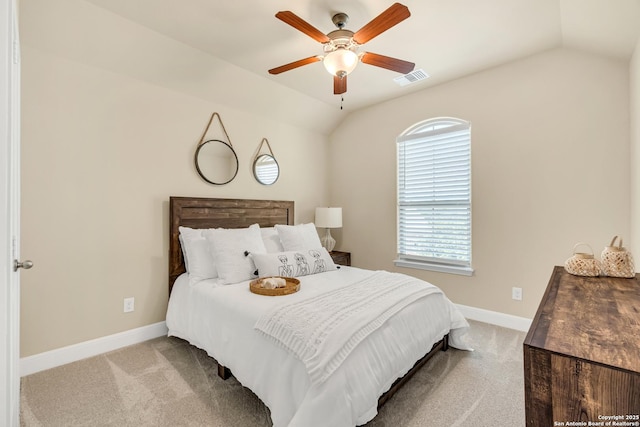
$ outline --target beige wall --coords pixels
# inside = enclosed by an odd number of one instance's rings
[[[296,221],[313,221],[314,207],[325,205],[328,199],[326,169],[327,137],[319,132],[302,128],[249,107],[245,110],[234,107],[234,97],[218,92],[217,103],[174,86],[169,76],[154,76],[147,81],[132,73],[128,63],[119,68],[116,58],[103,66],[79,62],[70,48],[38,40],[52,28],[39,28],[23,8],[22,78],[22,252],[35,262],[35,268],[22,275],[21,353],[23,357],[162,321],[165,317],[167,298],[168,198],[173,195],[190,196],[296,200]],[[194,150],[213,111],[219,112],[239,158],[240,170],[235,180],[226,186],[214,186],[206,183],[198,176],[193,163]],[[272,186],[259,185],[253,178],[250,167],[254,154],[263,137],[268,138],[282,170],[280,179]],[[232,75],[212,83],[219,86],[242,85],[243,76],[234,81]],[[135,312],[123,314],[124,297],[135,297]],[[278,101],[295,103],[301,100],[284,92]],[[212,127],[211,136],[223,137],[220,129]],[[273,89],[265,78],[264,89],[267,93]],[[159,85],[161,78],[167,79],[166,85]],[[184,51],[172,45],[178,54]],[[260,89],[260,80],[252,83]],[[152,39],[161,45],[165,40]]]
[[[631,234],[629,193],[637,194],[635,167],[629,167],[629,70],[628,65],[566,50],[553,51],[420,92],[348,116],[329,139],[324,134],[343,118],[339,111],[169,39],[80,0],[21,0],[23,160],[22,250],[37,266],[22,276],[22,357],[161,321],[166,310],[168,196],[179,195],[296,200],[296,221],[312,221],[314,206],[331,204],[344,207],[344,228],[333,231],[339,249],[350,250],[355,266],[395,270],[395,137],[411,124],[429,117],[454,116],[473,122],[474,276],[470,278],[402,269],[442,286],[454,302],[532,318],[553,264],[562,264],[576,241],[589,241],[597,253],[613,234]],[[191,159],[201,133],[212,111],[219,111],[240,158],[240,173],[232,183],[219,187],[206,184],[197,175]],[[283,171],[280,180],[272,187],[261,186],[251,177],[250,162],[262,137],[268,137]],[[634,149],[638,147],[638,53],[636,48],[631,74]],[[122,314],[123,297],[136,297],[135,313]],[[524,287],[524,302],[510,300],[510,286]],[[638,221],[634,221],[634,244],[638,246]],[[640,195],[631,198],[638,213]]]
[[[636,271],[640,271],[640,39],[639,39],[629,67],[630,73],[630,106],[631,128],[631,198],[631,242],[630,249],[635,258]]]
[[[531,318],[541,298],[553,266],[563,264],[577,241],[589,242],[598,255],[614,234],[629,236],[630,225],[629,116],[629,81],[627,64],[569,50],[557,49],[400,98],[354,113],[331,135],[330,204],[343,207],[344,222],[338,248],[352,251],[352,260],[355,266],[398,270],[423,278],[440,286],[455,303]],[[473,214],[473,277],[468,277],[409,269],[396,269],[393,264],[396,251],[396,194],[395,139],[404,129],[421,120],[440,116],[457,117],[472,122]],[[523,287],[523,302],[511,301],[511,286]]]

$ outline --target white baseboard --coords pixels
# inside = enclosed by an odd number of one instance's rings
[[[168,330],[164,321],[158,323],[91,340],[73,345],[26,357],[20,359],[20,375],[24,376],[104,353],[162,336],[167,334]]]
[[[154,324],[95,339],[77,344],[26,357],[20,359],[20,375],[24,376],[104,353],[166,335],[168,331],[164,321]],[[521,331],[528,331],[533,320],[530,319],[482,309],[473,307],[456,304],[466,318]]]
[[[456,304],[464,316],[469,319],[491,324],[511,329],[527,332],[531,325],[532,319],[506,314],[458,304]]]

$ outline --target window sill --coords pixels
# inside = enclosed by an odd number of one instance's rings
[[[471,267],[442,264],[432,263],[421,261],[397,259],[394,262],[395,266],[425,270],[446,273],[468,276],[472,276],[474,271]]]

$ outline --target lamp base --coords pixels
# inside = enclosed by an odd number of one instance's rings
[[[326,234],[320,239],[321,241],[322,246],[327,249],[328,252],[331,252],[334,248],[336,243],[335,239],[331,236],[329,227],[326,230]]]

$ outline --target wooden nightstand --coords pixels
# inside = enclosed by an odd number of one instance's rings
[[[336,251],[331,251],[330,254],[335,264],[347,266],[351,266],[351,256],[350,252]]]

